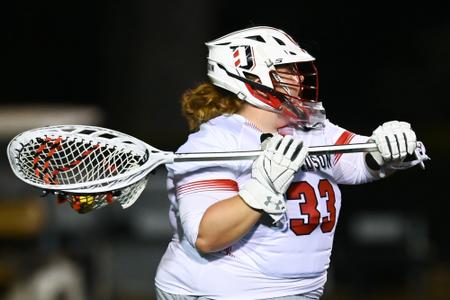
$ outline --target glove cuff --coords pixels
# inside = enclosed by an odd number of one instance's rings
[[[252,177],[239,192],[240,197],[251,207],[255,209],[262,210],[270,214],[282,214],[286,210],[284,198],[282,194],[278,194],[268,189],[258,181]]]

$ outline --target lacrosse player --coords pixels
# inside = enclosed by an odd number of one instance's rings
[[[234,32],[206,43],[209,51],[207,71],[210,81],[185,92],[182,101],[183,111],[193,132],[177,152],[197,152],[234,151],[264,149],[263,153],[255,160],[179,163],[168,166],[168,189],[170,204],[170,221],[175,233],[159,265],[155,281],[157,299],[319,299],[323,293],[341,202],[340,184],[361,184],[382,178],[392,173],[395,166],[401,166],[406,156],[415,152],[416,136],[409,123],[398,121],[390,121],[379,126],[370,137],[355,134],[330,122],[318,97],[318,76],[313,57],[303,49],[287,33],[275,28],[259,26]],[[379,152],[314,155],[308,155],[308,147],[313,146],[358,143],[370,141],[376,142]]]

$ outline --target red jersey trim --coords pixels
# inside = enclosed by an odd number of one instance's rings
[[[335,143],[335,145],[340,145],[349,144],[352,139],[354,138],[355,134],[351,132],[347,131],[344,131],[340,136]],[[334,164],[336,164],[338,162],[342,155],[342,153],[339,153],[335,155],[334,160]]]
[[[247,120],[246,120],[244,124],[260,132],[261,132],[263,131],[254,124]]]
[[[176,191],[177,197],[182,197],[188,194],[203,192],[226,191],[232,191],[236,192],[239,190],[237,182],[233,180],[229,179],[214,179],[212,180],[204,180],[196,181],[184,184],[178,187]]]

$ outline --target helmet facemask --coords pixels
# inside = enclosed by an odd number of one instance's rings
[[[326,117],[324,108],[318,98],[318,75],[317,70],[313,62],[305,62],[301,63],[294,63],[279,65],[269,72],[270,77],[273,85],[273,89],[264,88],[259,84],[251,84],[247,83],[247,87],[253,95],[274,108],[288,116],[291,124],[304,128],[310,129],[323,127],[323,123]],[[247,78],[258,83],[259,79],[255,76],[247,75]]]
[[[301,63],[293,63],[275,66],[275,70],[269,71],[275,91],[282,94],[283,100],[283,110],[290,118],[292,123],[305,128],[321,128],[325,119],[325,111],[320,101],[318,101],[318,72],[313,62],[303,62]]]

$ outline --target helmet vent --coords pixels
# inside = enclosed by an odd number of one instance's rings
[[[228,45],[232,42],[226,42],[217,44],[215,44],[221,46]]]
[[[298,54],[297,53],[290,51],[285,50],[283,51],[287,54],[294,55],[294,56]]]
[[[245,37],[248,39],[250,39],[265,43],[266,41],[259,35],[255,35],[257,36],[251,36]]]
[[[286,44],[281,40],[275,37],[273,37],[274,40],[280,45],[281,45],[285,46]]]

